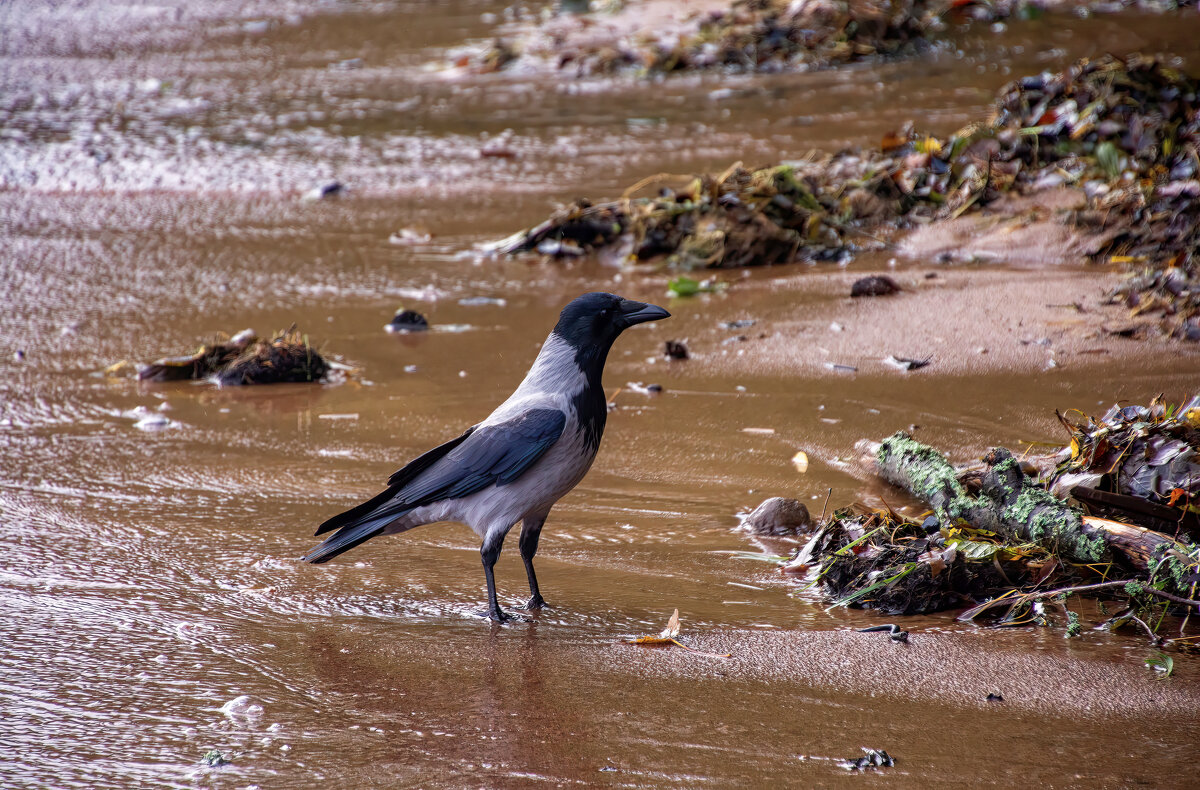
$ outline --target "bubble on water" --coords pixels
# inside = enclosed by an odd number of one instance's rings
[[[257,719],[262,716],[264,709],[261,705],[255,703],[249,695],[240,695],[225,703],[220,710],[225,716],[234,721],[245,721]]]

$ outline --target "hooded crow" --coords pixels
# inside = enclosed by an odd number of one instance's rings
[[[482,538],[481,553],[488,593],[488,616],[501,623],[509,617],[498,606],[493,571],[506,535],[518,520],[524,522],[518,543],[532,593],[525,609],[544,607],[533,566],[542,527],[553,505],[580,482],[596,458],[608,409],[601,378],[608,351],[622,331],[634,325],[670,317],[665,309],[606,293],[588,293],[569,302],[520,386],[491,415],[456,438],[416,458],[391,476],[387,489],[366,502],[322,523],[316,535],[338,530],[302,559],[320,564],[378,535],[399,533],[426,524],[451,520],[468,525]]]

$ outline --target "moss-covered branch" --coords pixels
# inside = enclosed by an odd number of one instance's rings
[[[1015,543],[1037,543],[1067,562],[1088,564],[1106,561],[1114,556],[1123,564],[1161,584],[1167,591],[1185,595],[1190,592],[1189,572],[1195,565],[1185,546],[1166,534],[1128,524],[1090,517],[1049,493],[1026,475],[1010,452],[1000,447],[988,452],[979,496],[972,496],[959,480],[955,470],[938,451],[911,438],[906,433],[898,433],[879,444],[872,454],[877,474],[930,505],[944,525],[951,526],[964,523],[976,529],[990,530]]]

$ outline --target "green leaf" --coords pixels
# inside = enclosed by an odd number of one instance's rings
[[[1114,179],[1120,176],[1123,167],[1122,158],[1116,146],[1112,142],[1106,141],[1096,147],[1095,154],[1097,162],[1101,168],[1109,178]]]
[[[681,276],[670,281],[668,285],[668,296],[673,297],[684,297],[693,296],[705,290],[700,281],[685,276]]]
[[[1173,659],[1170,655],[1160,652],[1155,655],[1145,660],[1145,665],[1158,673],[1161,680],[1171,676],[1173,669]]]
[[[947,546],[951,546],[961,553],[969,560],[984,561],[992,559],[1001,547],[997,544],[993,543],[952,538],[945,541]]]

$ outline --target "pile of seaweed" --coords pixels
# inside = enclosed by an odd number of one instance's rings
[[[993,617],[1000,626],[1052,621],[1055,606],[1078,633],[1078,618],[1070,616],[1063,601],[1072,594],[1089,594],[1120,603],[1106,626],[1135,625],[1156,642],[1168,641],[1168,629],[1178,629],[1170,642],[1191,647],[1200,637],[1187,631],[1190,615],[1200,611],[1200,532],[1195,521],[1200,467],[1193,462],[1200,447],[1200,431],[1193,422],[1200,414],[1200,396],[1178,410],[1156,403],[1148,407],[1118,407],[1102,420],[1071,424],[1073,439],[1043,477],[1035,464],[1023,463],[1002,447],[989,451],[982,467],[961,474],[938,451],[901,433],[867,447],[874,472],[929,505],[928,515],[910,520],[890,509],[871,511],[859,507],[837,511],[783,568],[808,573],[837,604],[876,609],[885,614],[919,614],[960,607],[960,620]],[[1106,482],[1127,493],[1120,495],[1154,505],[1157,530],[1137,524],[1141,509],[1114,508],[1112,502],[1077,496],[1083,475],[1096,476],[1086,488],[1103,492]],[[1064,494],[1054,483],[1072,475],[1077,479]]]
[[[1197,81],[1151,57],[1082,59],[1059,74],[1044,73],[1019,79],[1001,89],[990,116],[943,139],[918,133],[910,126],[883,139],[880,151],[849,151],[819,159],[754,169],[735,165],[721,174],[690,177],[682,188],[669,188],[666,177],[652,177],[632,186],[620,200],[596,204],[582,200],[554,214],[546,222],[492,245],[494,251],[510,254],[534,250],[559,259],[600,251],[620,261],[661,261],[678,268],[722,268],[842,258],[864,248],[879,247],[890,233],[915,222],[938,222],[983,209],[1004,212],[1002,197],[1066,189],[1079,196],[1083,208],[1055,212],[1052,218],[1091,238],[1095,259],[1134,267],[1137,271],[1111,298],[1125,302],[1137,314],[1162,314],[1168,334],[1200,340],[1200,131],[1200,95]],[[653,197],[635,196],[650,185],[661,186]]]
[[[221,340],[201,346],[195,353],[185,356],[164,358],[138,368],[138,380],[159,382],[209,379],[220,385],[235,385],[306,382],[315,382],[324,379],[332,367],[308,342],[308,338],[294,326],[268,339],[259,338],[252,330],[243,330],[227,340]]]
[[[877,226],[881,215],[895,216],[893,209],[875,196],[884,189],[878,183],[869,191],[846,187],[848,181],[828,177],[840,171],[831,163],[824,166],[785,165],[752,170],[737,164],[721,174],[692,177],[685,186],[674,189],[663,185],[653,198],[626,197],[619,201],[594,205],[581,200],[538,226],[491,245],[492,251],[509,254],[531,250],[555,257],[571,257],[602,250],[623,260],[646,262],[663,259],[667,265],[683,269],[745,267],[838,257],[877,241],[858,232],[860,228]],[[843,159],[847,175],[857,175],[856,164]],[[658,179],[647,179],[629,190],[634,193]]]
[[[620,25],[625,35],[587,35],[588,29],[603,25],[603,14],[580,16],[572,10],[554,21],[558,24],[546,30],[549,51],[557,68],[581,75],[609,74],[627,69],[649,74],[712,70],[774,72],[830,67],[871,58],[912,55],[933,45],[932,34],[957,21],[993,21],[1016,17],[1035,17],[1047,11],[1115,12],[1130,7],[1165,12],[1193,4],[1191,0],[914,0],[734,0],[726,7],[698,14],[677,30],[656,31],[637,25]],[[476,69],[485,73],[502,69],[520,60],[522,46],[501,38],[476,61]],[[644,11],[634,4],[608,2],[592,4],[628,17]]]
[[[669,48],[656,48],[644,56],[647,69],[659,72],[716,68],[732,68],[757,71],[786,71],[802,66],[829,66],[874,56],[912,54],[926,43],[925,34],[943,5],[935,0],[810,0],[799,2],[780,0],[736,0],[728,9],[714,12],[701,21],[698,31]]]

